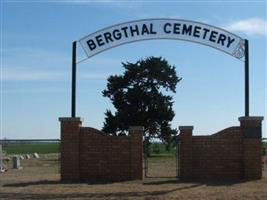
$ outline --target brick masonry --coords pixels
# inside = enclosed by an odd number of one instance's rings
[[[143,178],[143,171],[142,167],[143,159],[143,145],[142,141],[143,135],[143,127],[130,127],[129,132],[129,136],[112,136],[93,128],[83,127],[81,118],[60,118],[61,126],[61,179],[64,181],[115,181],[141,179]],[[180,151],[179,161],[180,165],[179,169],[181,178],[185,180],[189,180],[197,178],[217,178],[244,179],[248,180],[259,179],[262,177],[261,154],[262,154],[261,143],[261,124],[264,117],[239,117],[240,126],[227,128],[219,132],[209,136],[192,136],[193,126],[179,126],[180,132],[179,138],[180,140],[179,153]]]
[[[262,175],[261,156],[261,123],[264,117],[240,117],[240,126],[227,128],[215,134],[208,136],[192,136],[193,126],[183,126],[179,127],[180,131],[180,175],[182,179],[186,179],[188,180],[198,178],[222,178],[239,179],[243,178],[247,180],[260,179]]]
[[[86,127],[82,127],[82,120],[79,118],[60,118],[61,126],[61,179],[64,181],[116,181],[127,180],[142,179],[143,175],[142,169],[143,157],[142,159],[143,146],[142,142],[143,132],[143,127],[130,127],[129,132],[129,136],[112,136],[93,128]]]

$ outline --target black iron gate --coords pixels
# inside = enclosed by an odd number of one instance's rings
[[[179,157],[180,151],[180,143],[177,136],[174,136],[167,142],[158,137],[145,137],[144,144],[144,173],[146,178],[178,178],[180,175],[180,155]]]

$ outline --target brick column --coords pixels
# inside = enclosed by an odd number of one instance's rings
[[[144,128],[141,126],[131,126],[130,128],[129,126],[129,131],[131,143],[131,150],[130,154],[131,158],[130,157],[131,175],[131,179],[135,180],[136,179],[142,180],[143,178],[143,136]]]
[[[262,166],[261,159],[262,147],[261,143],[262,137],[262,123],[263,117],[241,117],[239,118],[241,130],[243,135],[243,178],[247,180],[260,179],[262,176]]]
[[[193,126],[179,126],[180,134],[179,133],[180,143],[180,178],[186,180],[190,180],[192,177],[192,134]]]
[[[82,124],[82,119],[78,117],[76,118],[65,118],[61,117],[63,118],[58,118],[61,123],[61,180],[64,181],[77,181],[80,179],[79,174],[79,140],[80,128]]]

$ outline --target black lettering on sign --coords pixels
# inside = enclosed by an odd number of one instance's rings
[[[96,46],[95,42],[91,39],[86,42],[89,47],[89,48],[91,51],[95,49],[96,47]]]
[[[192,31],[192,25],[187,26],[185,23],[182,28],[182,34],[184,34],[191,35]]]
[[[122,36],[121,32],[117,29],[113,30],[113,36],[116,40],[120,40]]]
[[[201,27],[199,26],[195,26],[194,29],[193,36],[196,37],[200,37],[200,33]]]
[[[141,34],[143,35],[146,34],[144,33],[149,34],[149,30],[146,25],[147,24],[143,24]]]
[[[95,37],[97,42],[98,46],[102,46],[106,43],[103,42],[102,35],[99,35]]]
[[[216,42],[216,37],[218,33],[219,32],[213,31],[212,30],[209,38],[209,41],[214,42]]]
[[[123,27],[120,29],[124,31],[124,33],[125,37],[128,38],[127,29],[129,28],[126,26],[127,27]]]
[[[153,30],[153,25],[154,24],[150,23],[150,34],[157,34],[157,32]]]
[[[170,29],[166,29],[169,27],[171,27],[171,24],[170,23],[166,23],[165,25],[164,23],[164,32],[168,34],[171,33]]]
[[[231,37],[228,37],[227,44],[227,48],[231,47],[229,46],[235,41],[234,37],[232,40]]]
[[[133,37],[135,32],[137,36],[138,34],[139,36],[139,30],[137,25],[135,25],[134,28],[131,26],[130,27],[131,36]]]
[[[224,34],[220,34],[218,38],[217,44],[222,44],[220,45],[224,46],[224,43],[226,39],[226,36]]]
[[[108,41],[113,42],[112,36],[110,32],[106,32],[105,31],[104,36],[106,43],[108,43],[110,42]]]
[[[174,23],[173,32],[175,34],[180,34],[180,28],[181,24],[179,23]]]
[[[205,28],[203,28],[204,34],[203,35],[203,39],[205,39],[208,32],[210,32],[210,30]]]

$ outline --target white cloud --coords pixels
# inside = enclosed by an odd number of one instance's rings
[[[71,55],[65,54],[64,52],[52,51],[44,49],[32,48],[12,48],[8,49],[3,49],[3,58],[2,75],[0,78],[0,80],[5,81],[63,81],[70,80],[71,76]],[[99,57],[90,59],[90,62],[84,62],[78,65],[77,76],[84,80],[106,80],[109,75],[114,74],[114,72],[119,73],[121,69],[121,61],[117,59],[111,58],[104,58]],[[90,70],[90,73],[87,72]]]
[[[52,80],[61,80],[68,76],[68,74],[67,73],[57,72],[52,71],[36,70],[24,68],[13,68],[11,69],[4,69],[3,72],[2,80],[5,81],[33,81]]]
[[[110,74],[96,73],[85,73],[87,74],[83,74],[79,75],[79,77],[85,80],[106,80],[109,75],[110,77]]]
[[[70,62],[66,55],[60,52],[50,51],[44,49],[32,48],[11,48],[9,49],[4,49],[2,53],[3,53],[3,59],[2,72],[1,81],[32,81],[55,80],[64,80],[68,77],[66,65],[70,65]]]
[[[244,20],[234,21],[224,26],[226,30],[233,31],[242,32],[248,35],[267,36],[267,23],[264,19],[258,18],[250,18]]]
[[[28,68],[31,67],[35,69],[38,68],[53,68],[57,68],[61,66],[66,66],[66,65],[71,63],[71,59],[67,53],[63,52],[46,49],[34,48],[5,48],[7,49],[3,49],[3,68],[20,67],[24,67]]]

